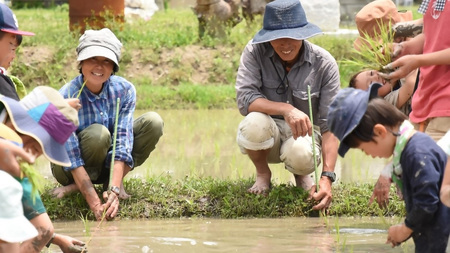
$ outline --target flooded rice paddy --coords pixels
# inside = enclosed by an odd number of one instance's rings
[[[89,221],[85,225],[83,221],[55,222],[56,232],[69,235],[89,243],[88,248],[89,252],[141,252],[145,253],[156,252],[273,252],[414,252],[412,242],[407,243],[405,247],[391,249],[390,245],[385,245],[387,224],[385,220],[378,217],[350,218],[302,218],[281,219],[206,219],[152,220],[119,220],[101,223],[99,227],[97,222]],[[240,153],[235,141],[237,126],[243,117],[235,110],[168,110],[159,112],[165,121],[164,134],[150,158],[141,166],[136,168],[126,177],[153,177],[169,173],[175,181],[188,176],[233,179],[254,177],[255,170],[248,158]],[[370,158],[357,151],[351,151],[345,159],[339,158],[337,169],[338,179],[345,182],[375,182],[384,164],[383,160]],[[280,165],[271,165],[274,183],[284,183],[293,181],[292,175]],[[49,180],[53,180],[48,163],[40,159],[37,164],[39,169]],[[54,245],[49,248],[48,252],[61,252]],[[388,221],[393,225],[401,222],[402,218]],[[138,111],[137,116],[144,112]]]
[[[130,252],[155,253],[178,252],[188,253],[211,252],[243,252],[256,253],[289,252],[384,252],[414,252],[414,247],[411,240],[400,247],[392,248],[385,243],[387,225],[378,218],[305,218],[270,219],[201,219],[153,220],[135,221],[125,220],[103,223],[96,229],[97,223],[88,223],[90,234],[88,236],[82,222],[55,223],[56,232],[66,234],[89,242],[88,247],[88,252]],[[59,252],[57,247],[52,245],[48,251],[52,252]],[[397,224],[398,220],[389,220],[389,221]]]

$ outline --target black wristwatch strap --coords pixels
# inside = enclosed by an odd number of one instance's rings
[[[324,171],[321,173],[321,177],[324,176],[328,177],[331,181],[331,182],[335,182],[336,178],[336,174],[334,172]]]

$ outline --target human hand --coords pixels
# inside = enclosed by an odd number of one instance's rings
[[[63,253],[76,253],[87,252],[87,250],[85,246],[85,243],[69,236],[64,235],[60,234],[55,234],[55,238],[54,238],[52,243],[59,246]]]
[[[375,199],[378,204],[380,208],[386,208],[389,203],[389,192],[391,183],[391,179],[382,175],[380,175],[379,179],[375,185],[373,193],[369,201],[369,206],[373,203],[374,199]]]
[[[104,210],[104,205],[100,203],[98,203],[93,206],[93,208],[91,205],[91,209],[94,214],[95,217],[97,221],[101,221],[103,217],[104,212],[105,208]]]
[[[320,191],[316,192],[316,185],[315,185],[311,188],[310,193],[308,199],[309,200],[313,199],[320,202],[311,209],[316,210],[323,210],[327,209],[330,205],[332,200],[331,183],[333,183],[326,177],[321,177],[319,183],[319,190]]]
[[[289,125],[292,131],[293,137],[295,140],[299,137],[301,136],[303,137],[307,135],[312,136],[312,125],[310,120],[308,116],[304,113],[296,108],[293,108],[293,109],[289,111],[285,114],[283,115],[286,123]]]
[[[34,163],[35,159],[35,156],[29,154],[22,148],[9,141],[0,138],[0,168],[13,176],[20,177],[20,167],[18,159],[22,160],[28,163]]]
[[[418,61],[416,55],[406,55],[396,60],[395,61],[390,63],[383,67],[386,70],[390,70],[393,72],[387,73],[379,73],[379,76],[391,82],[392,83],[402,78],[407,76],[412,71],[418,68],[419,66]]]
[[[78,111],[80,110],[82,106],[81,105],[80,100],[77,98],[67,98],[65,99],[66,101],[70,106]]]
[[[104,210],[106,210],[105,214],[105,218],[108,220],[112,220],[117,215],[119,208],[119,199],[117,194],[113,192],[110,192],[107,191],[103,192],[103,197],[105,201],[105,204],[103,204]]]
[[[407,240],[411,237],[413,231],[409,228],[407,227],[403,224],[399,224],[397,225],[391,226],[388,231],[388,235],[387,239],[386,244],[391,244],[392,247],[398,246],[403,242]]]

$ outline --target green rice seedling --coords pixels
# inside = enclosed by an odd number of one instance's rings
[[[341,62],[348,65],[360,67],[362,69],[373,69],[382,72],[388,71],[383,67],[392,61],[391,54],[392,56],[392,51],[391,46],[393,42],[394,35],[391,27],[391,23],[386,24],[381,22],[377,22],[379,28],[379,33],[374,30],[374,34],[379,34],[379,38],[374,38],[367,33],[363,33],[363,40],[366,42],[361,44],[359,50],[353,49],[352,48],[352,52],[357,55],[351,59],[347,60],[342,60]]]
[[[45,180],[41,174],[31,165],[28,163],[24,161],[19,161],[21,172],[20,178],[22,179],[25,177],[27,177],[32,186],[32,190],[33,202],[38,193],[42,193],[44,189],[45,185]]]

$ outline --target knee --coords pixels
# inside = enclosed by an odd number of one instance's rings
[[[104,126],[100,124],[93,124],[88,127],[79,133],[80,143],[83,146],[87,146],[91,147],[95,149],[104,147],[108,147],[110,146],[111,138],[111,134],[108,129]]]
[[[266,114],[254,112],[248,114],[240,124],[238,129],[237,140],[239,146],[246,149],[255,150],[261,150],[271,148],[274,144],[274,139],[275,135],[278,130],[276,125],[272,118]]]
[[[162,118],[158,113],[154,112],[147,112],[142,115],[138,118],[136,123],[142,125],[147,131],[152,133],[154,135],[162,136],[163,134],[164,122]]]
[[[300,137],[296,140],[290,138],[282,145],[280,158],[283,162],[287,170],[296,175],[306,175],[314,171],[314,154],[312,148],[312,143],[308,137]],[[320,164],[321,160],[320,148],[316,145],[316,161],[317,165]]]

